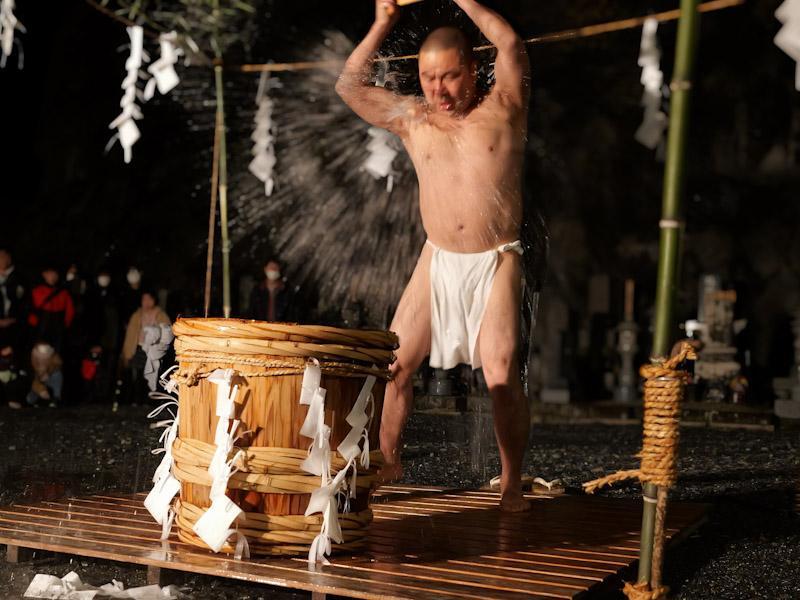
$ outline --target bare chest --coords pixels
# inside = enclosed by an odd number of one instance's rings
[[[515,132],[511,124],[501,119],[474,118],[452,123],[425,122],[410,128],[407,146],[411,158],[420,177],[433,176],[452,175],[454,169],[469,169],[486,176],[488,172],[503,171],[520,146],[516,138],[522,138],[519,132]]]

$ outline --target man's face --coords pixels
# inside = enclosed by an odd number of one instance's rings
[[[432,111],[445,113],[451,115],[465,112],[471,107],[476,95],[476,80],[474,66],[471,61],[465,61],[460,50],[454,46],[450,48],[436,48],[423,51],[419,58],[419,78],[426,102]]]
[[[58,272],[52,269],[49,269],[42,272],[43,280],[50,286],[54,286],[58,283],[59,277]]]
[[[9,253],[3,250],[4,251],[0,251],[0,272],[4,272],[11,267],[12,263],[11,257]]]

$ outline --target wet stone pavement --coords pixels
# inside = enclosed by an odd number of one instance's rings
[[[800,518],[792,512],[792,491],[800,471],[800,433],[684,428],[681,441],[680,480],[670,498],[710,503],[709,521],[667,556],[666,579],[678,599],[800,599]],[[145,407],[123,407],[117,414],[102,405],[54,410],[45,409],[18,411],[0,407],[0,505],[23,500],[52,499],[69,494],[145,491],[159,458],[149,453],[157,445],[160,430],[150,429]],[[405,447],[406,483],[476,488],[500,471],[488,420],[469,415],[456,416],[416,414],[409,424]],[[577,425],[540,425],[533,428],[525,471],[548,480],[560,478],[570,493],[579,493],[580,483],[622,468],[635,468],[641,433],[639,426]],[[62,555],[35,556],[32,561],[13,566],[4,562],[5,548],[0,546],[0,599],[20,598],[33,576],[39,572],[62,576],[74,569],[84,581],[98,585],[117,579],[129,586],[145,585],[145,571],[142,567]],[[309,595],[203,576],[176,574],[175,579],[187,599],[306,599]],[[639,497],[639,486],[628,484],[600,493],[611,496]]]

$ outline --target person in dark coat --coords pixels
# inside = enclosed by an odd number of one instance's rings
[[[62,349],[66,331],[72,324],[75,314],[74,304],[70,293],[64,288],[59,285],[59,273],[53,266],[48,266],[42,272],[42,282],[31,291],[31,310],[28,317],[28,323],[32,330],[32,339],[50,344],[58,353]]]
[[[103,269],[98,272],[95,282],[86,292],[83,325],[85,340],[85,350],[80,369],[83,386],[83,399],[90,402],[111,400],[117,369],[117,362],[121,349],[122,322],[120,312],[120,301],[111,284],[112,280],[109,270]]]
[[[250,318],[263,321],[285,321],[290,320],[290,310],[291,306],[289,290],[286,281],[282,278],[280,262],[272,258],[264,266],[265,279],[252,290],[250,301]]]
[[[0,248],[0,349],[12,347],[14,353],[19,356],[24,353],[24,326],[27,314],[27,304],[28,296],[26,287],[20,274],[15,267],[11,252],[5,248]]]

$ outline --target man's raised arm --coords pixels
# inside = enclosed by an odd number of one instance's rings
[[[474,0],[453,0],[468,16],[475,24],[489,41],[497,48],[497,55],[495,65],[495,90],[522,105],[527,105],[529,90],[530,67],[527,53],[524,42],[505,19],[497,13]]]
[[[398,135],[403,135],[406,130],[408,113],[411,103],[410,99],[401,97],[371,83],[370,78],[373,58],[381,45],[399,18],[399,9],[395,0],[376,0],[376,16],[375,21],[366,36],[354,50],[348,59],[336,85],[336,91],[355,113],[370,124],[389,130]]]

